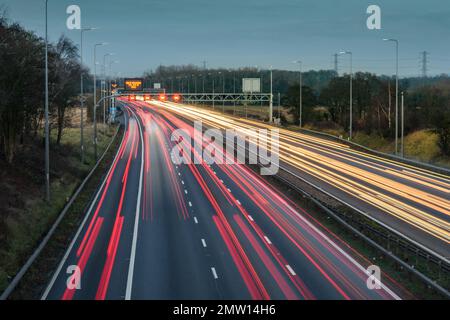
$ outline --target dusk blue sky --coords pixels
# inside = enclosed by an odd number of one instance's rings
[[[114,71],[126,75],[138,75],[159,65],[186,64],[202,65],[202,61],[206,60],[209,67],[232,67],[255,66],[266,68],[271,65],[275,68],[295,70],[292,60],[303,59],[305,69],[333,69],[333,54],[343,49],[353,51],[355,69],[387,74],[392,74],[394,70],[394,45],[380,40],[385,37],[397,38],[400,42],[400,72],[402,76],[416,76],[420,74],[419,51],[429,51],[429,74],[450,73],[450,4],[448,0],[382,0],[376,1],[354,0],[151,0],[117,1],[84,0],[80,1],[49,0],[49,37],[54,42],[63,32],[79,44],[79,31],[66,30],[66,7],[71,4],[81,5],[83,26],[97,27],[101,29],[86,33],[84,54],[86,65],[93,67],[93,45],[98,42],[109,42],[110,46],[99,49],[99,57],[108,52],[115,52],[120,64],[114,66]],[[10,20],[19,22],[43,37],[44,31],[44,1],[30,0],[0,0],[8,8]],[[378,4],[382,10],[382,30],[372,32],[366,28],[366,10],[369,4]],[[348,57],[340,57],[340,71],[345,72],[349,66]]]

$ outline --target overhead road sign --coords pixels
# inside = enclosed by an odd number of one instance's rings
[[[134,92],[139,91],[143,91],[143,79],[141,78],[126,78],[128,79],[124,79],[124,90],[126,91],[130,91]]]

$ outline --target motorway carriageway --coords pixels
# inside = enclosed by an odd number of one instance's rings
[[[355,150],[344,144],[313,136],[284,129],[278,128],[280,136],[280,165],[348,206],[356,209],[361,213],[369,216],[393,231],[403,236],[423,249],[449,263],[450,249],[450,177]],[[256,136],[250,130],[257,128],[274,129],[271,125],[253,120],[234,117],[196,107],[166,102],[164,103],[156,101],[152,103],[190,121],[203,121],[203,127],[225,129],[230,128],[248,135]],[[256,137],[262,138],[257,133]]]
[[[368,274],[365,268],[372,264],[312,218],[309,214],[278,192],[245,165],[174,165],[170,153],[173,147],[170,137],[174,129],[181,128],[192,131],[192,126],[164,108],[151,106],[147,103],[120,101],[123,105],[125,132],[120,148],[106,177],[87,211],[86,216],[44,293],[42,299],[259,299],[399,299],[399,292],[405,291],[383,272],[381,289],[371,291],[367,285]],[[74,281],[66,271],[75,264],[81,273],[80,289],[73,289]]]

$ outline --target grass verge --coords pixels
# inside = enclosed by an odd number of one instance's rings
[[[17,168],[20,164],[24,166],[20,172],[13,170],[9,177],[10,188],[19,193],[16,205],[9,209],[6,226],[7,236],[1,243],[0,252],[0,291],[4,290],[11,279],[25,262],[45,235],[76,189],[95,164],[94,151],[91,137],[94,130],[89,125],[85,129],[85,162],[81,164],[79,143],[81,131],[77,128],[66,128],[60,146],[56,146],[52,134],[51,163],[51,202],[47,203],[42,199],[43,193],[42,187],[27,189],[21,184],[29,179],[19,174],[32,175],[37,175],[41,173],[41,159],[35,159],[37,163],[33,163],[33,145],[27,150],[13,167]],[[46,276],[53,268],[52,259],[56,259],[58,251],[51,250],[49,254],[47,247],[26,275],[13,296],[15,298],[33,299],[38,298],[37,293]],[[57,232],[51,241],[50,247],[57,245],[65,245],[64,237],[71,235],[71,227],[76,227],[76,220],[64,219]],[[116,128],[101,127],[99,131],[98,148],[99,156],[103,153],[114,135]],[[89,193],[79,197],[68,214],[72,218],[77,215],[82,216]],[[90,180],[89,187],[95,188],[104,170],[103,165],[108,161],[104,161]],[[41,179],[30,180],[30,185],[42,183]],[[41,258],[45,260],[44,255],[49,259],[42,265]],[[114,144],[110,150],[115,151]]]

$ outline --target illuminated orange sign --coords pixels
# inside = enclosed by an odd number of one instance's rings
[[[143,79],[124,79],[124,83],[125,91],[143,91]]]

